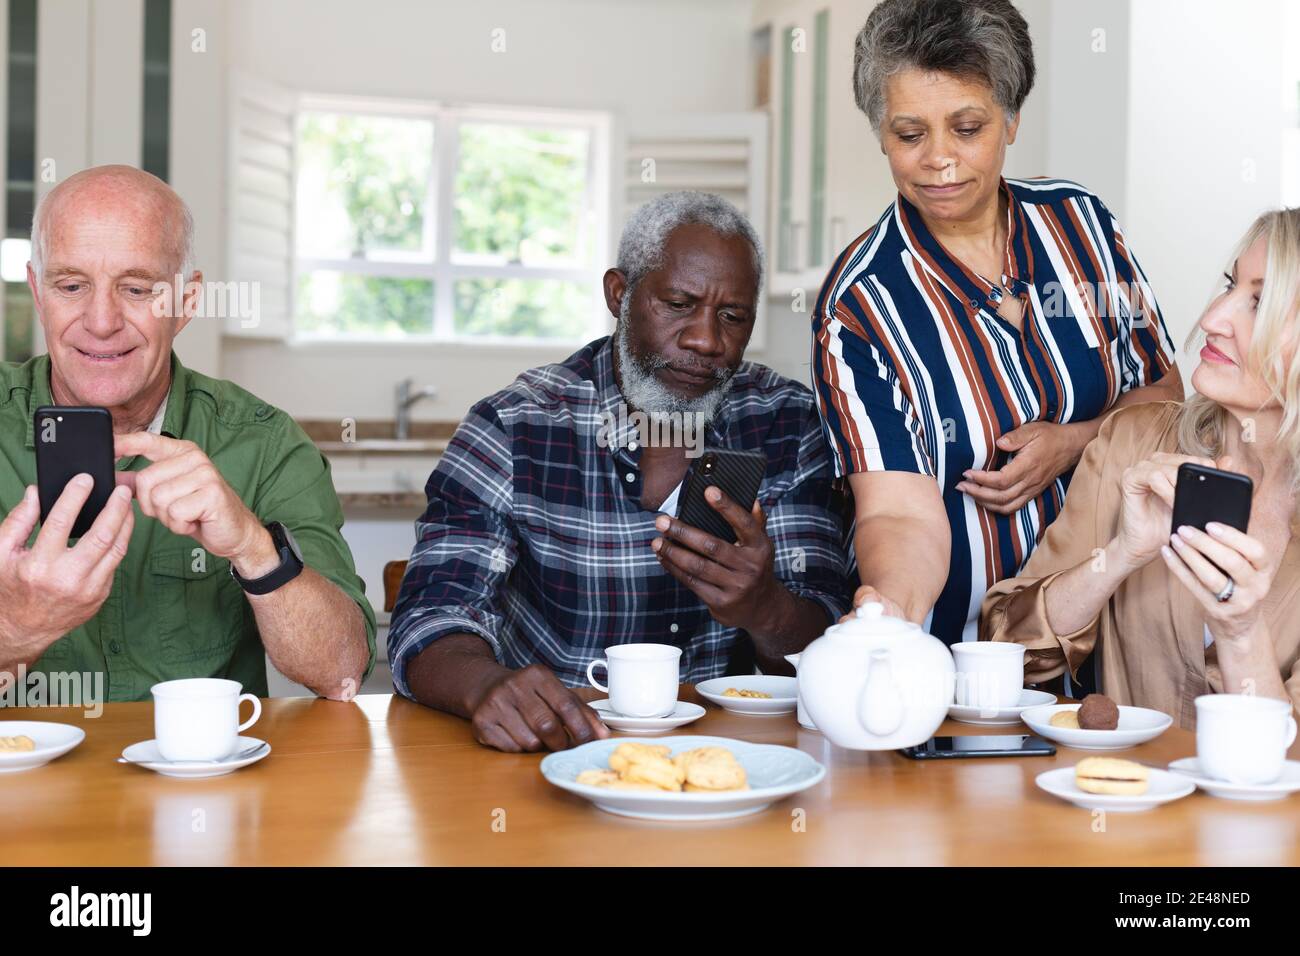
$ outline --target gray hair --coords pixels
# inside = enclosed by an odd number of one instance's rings
[[[195,228],[192,214],[184,200],[167,185],[149,174],[127,167],[108,166],[93,168],[80,172],[57,186],[39,200],[34,210],[30,238],[31,245],[30,260],[34,274],[40,279],[44,262],[48,254],[48,239],[46,235],[51,201],[66,188],[75,188],[82,183],[96,177],[115,177],[119,179],[145,183],[159,194],[174,202],[174,211],[179,222],[177,234],[173,236],[172,250],[182,276],[187,281],[194,270],[194,256],[193,252]],[[159,187],[166,192],[158,193]]]
[[[884,89],[887,78],[909,68],[980,80],[991,88],[995,102],[1011,117],[1019,111],[1034,82],[1035,68],[1031,41],[1026,20],[1009,0],[885,0],[873,9],[855,41],[853,85],[857,105],[865,113],[878,136],[884,117]]]
[[[671,233],[681,225],[702,224],[725,236],[741,236],[751,245],[756,278],[756,293],[763,287],[764,257],[761,240],[749,221],[731,202],[716,194],[694,191],[676,191],[659,196],[642,206],[631,216],[624,229],[619,243],[616,268],[625,275],[627,283],[625,299],[644,276],[662,265],[664,247]]]

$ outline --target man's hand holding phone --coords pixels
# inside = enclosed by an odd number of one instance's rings
[[[757,500],[747,512],[716,487],[707,487],[704,498],[734,529],[737,541],[733,544],[692,526],[678,518],[661,515],[656,519],[656,527],[664,536],[653,540],[651,546],[663,567],[704,602],[714,619],[725,626],[740,627],[752,632],[763,632],[761,620],[774,604],[773,595],[785,590],[774,572],[774,547],[765,530],[766,516]]]
[[[212,555],[229,559],[243,577],[249,580],[264,575],[279,565],[280,556],[263,524],[224,479],[205,453],[195,443],[140,431],[115,436],[114,453],[119,458],[140,455],[152,463],[139,472],[118,472],[117,481],[132,487],[142,513],[159,521],[175,534],[191,537]]]
[[[32,485],[0,525],[0,664],[8,667],[34,663],[54,641],[93,617],[111,592],[115,571],[126,554],[134,522],[130,488],[117,487],[87,533],[70,549],[69,534],[94,485],[90,475],[81,474],[69,482],[50,511],[31,549],[25,545],[41,516],[37,489]]]

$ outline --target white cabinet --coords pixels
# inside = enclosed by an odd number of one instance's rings
[[[811,305],[833,260],[853,238],[866,230],[897,195],[885,158],[865,116],[858,110],[851,90],[855,39],[877,0],[758,0],[752,23],[757,105],[765,106],[771,116],[769,195],[769,296],[789,299],[802,290]]]
[[[769,294],[784,295],[797,288],[812,289],[819,286],[837,246],[844,238],[844,219],[828,207],[828,189],[831,160],[828,148],[830,61],[832,10],[825,1],[781,4],[760,20],[755,29],[756,54],[767,62],[762,72],[769,86],[765,99],[771,114],[771,166],[769,182]]]

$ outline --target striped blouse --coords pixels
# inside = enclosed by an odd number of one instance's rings
[[[1125,391],[1158,381],[1174,364],[1174,349],[1151,290],[1114,217],[1100,199],[1077,184],[1060,179],[1002,180],[1008,203],[1008,236],[1002,276],[992,283],[950,256],[925,226],[917,209],[900,195],[870,230],[854,241],[836,260],[820,294],[813,320],[812,376],[837,475],[887,470],[926,474],[938,480],[952,531],[950,574],[928,621],[929,631],[949,643],[975,639],[979,607],[989,585],[1019,572],[1046,528],[1061,511],[1070,475],[1065,473],[1012,516],[991,512],[955,488],[966,469],[998,469],[1008,460],[994,445],[998,437],[1032,420],[1065,423],[1096,418]],[[994,313],[1004,293],[1019,296],[1024,317],[1021,330]]]

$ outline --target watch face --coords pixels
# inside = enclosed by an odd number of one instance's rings
[[[286,542],[299,564],[305,563],[299,546],[289,529],[281,523],[280,528]]]

